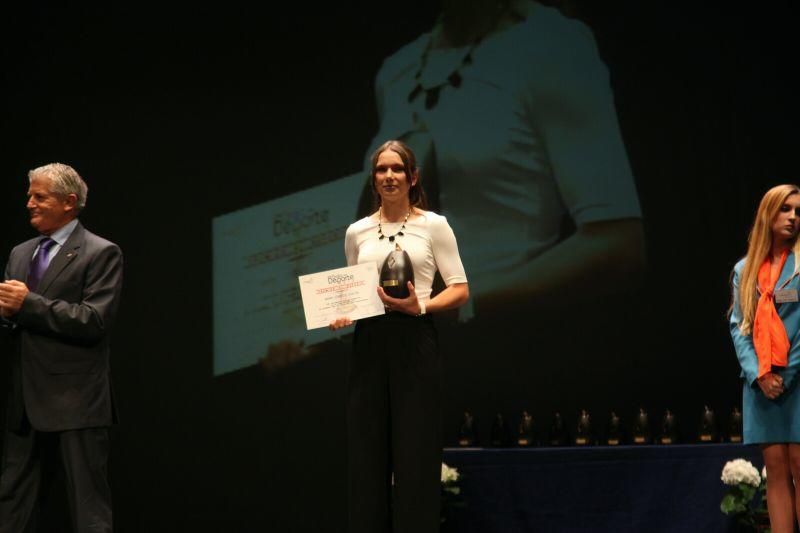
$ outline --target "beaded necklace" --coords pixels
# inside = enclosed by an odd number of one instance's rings
[[[389,242],[394,242],[396,236],[404,236],[403,230],[405,229],[405,225],[410,215],[410,211],[408,211],[405,217],[401,226],[400,230],[394,234],[389,236],[384,235],[382,231],[381,218],[382,220],[382,207],[379,207],[379,221],[378,228],[379,240],[383,240],[384,238],[388,238]]]
[[[460,70],[473,63],[473,53],[486,36],[495,31],[496,27],[492,27],[475,37],[458,64],[446,78],[441,82],[426,88],[422,84],[422,74],[428,62],[428,57],[433,45],[435,31],[431,31],[420,59],[420,65],[415,74],[416,84],[409,94],[407,99],[410,104],[423,92],[425,93],[425,107],[428,111],[437,105],[441,89],[448,85],[452,86],[457,89],[461,86],[463,78]],[[525,15],[516,11],[512,2],[498,2],[498,8],[509,16],[514,24],[525,20]],[[443,20],[439,18],[438,25]]]
[[[433,108],[438,102],[440,90],[448,84],[455,88],[459,88],[462,82],[461,69],[468,65],[472,64],[472,54],[482,39],[482,36],[474,40],[462,58],[460,62],[445,80],[428,88],[423,88],[421,79],[422,74],[427,64],[429,54],[432,47],[434,31],[432,31],[429,36],[428,40],[420,60],[420,65],[415,75],[416,84],[408,96],[408,102],[413,102],[423,91],[425,94],[425,108],[429,110]]]

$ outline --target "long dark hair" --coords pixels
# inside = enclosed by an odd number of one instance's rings
[[[371,164],[370,179],[373,195],[374,209],[381,205],[381,199],[375,185],[375,177],[377,163],[381,153],[387,150],[391,150],[399,155],[404,165],[404,171],[409,182],[416,176],[416,183],[411,186],[408,193],[410,206],[426,210],[428,205],[426,195],[421,183],[421,179],[416,162],[416,156],[409,146],[398,140],[388,140],[376,149],[371,156]]]

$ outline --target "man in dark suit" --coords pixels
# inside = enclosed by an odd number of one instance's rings
[[[12,339],[12,377],[0,487],[0,533],[18,533],[35,528],[39,496],[42,491],[42,472],[53,469],[48,460],[57,459],[63,467],[75,533],[112,531],[111,493],[107,479],[108,429],[115,420],[109,369],[109,332],[117,312],[122,282],[122,254],[118,246],[87,231],[76,218],[86,203],[87,187],[76,171],[67,165],[54,163],[29,171],[28,207],[31,224],[41,235],[15,247],[11,252],[5,273],[5,281],[0,282],[0,323]]]

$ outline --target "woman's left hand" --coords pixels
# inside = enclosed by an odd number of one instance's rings
[[[784,391],[783,379],[779,374],[768,372],[756,380],[765,396],[769,399],[773,400],[779,397]]]
[[[399,299],[388,296],[383,290],[381,286],[377,288],[378,294],[388,311],[396,311],[411,315],[418,315],[421,311],[421,307],[417,298],[413,284],[409,281],[407,284],[409,291],[409,296],[403,299]]]

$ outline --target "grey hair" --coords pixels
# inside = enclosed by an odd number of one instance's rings
[[[88,194],[88,187],[81,177],[71,166],[60,163],[51,163],[34,169],[28,172],[29,181],[39,178],[45,178],[49,180],[52,192],[65,196],[71,194],[75,194],[77,198],[76,207],[78,213],[85,207]]]

